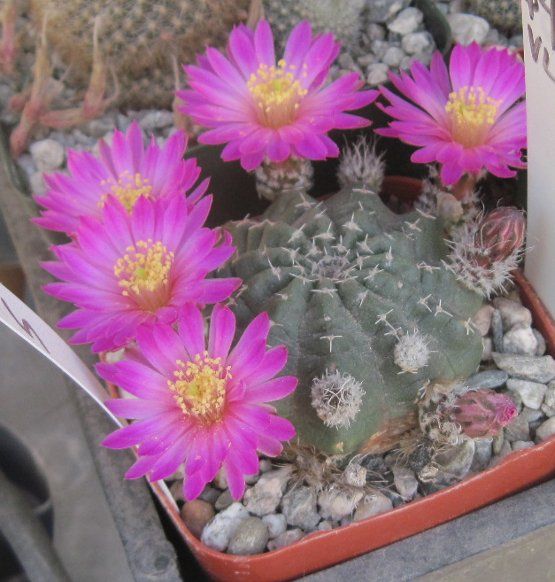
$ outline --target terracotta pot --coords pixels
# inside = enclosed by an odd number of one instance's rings
[[[235,556],[215,551],[202,544],[185,526],[175,505],[167,498],[159,484],[153,484],[153,490],[179,532],[207,574],[215,580],[225,581],[258,582],[290,580],[353,558],[426,530],[471,512],[555,476],[555,437],[532,448],[513,453],[497,465],[457,484],[381,515],[330,531],[312,533],[293,545],[268,553],[247,557]],[[519,272],[514,276],[524,302],[532,311],[535,326],[543,333],[551,354],[555,354],[555,322],[523,274]],[[395,196],[410,204],[419,194],[421,182],[413,178],[388,177],[384,184],[383,197]]]

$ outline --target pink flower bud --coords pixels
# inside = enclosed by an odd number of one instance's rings
[[[490,263],[503,261],[520,250],[524,243],[526,232],[526,224],[524,213],[519,209],[512,207],[500,207],[487,214],[483,219],[476,236],[476,244],[485,251],[484,261]]]
[[[507,396],[488,389],[467,392],[458,398],[445,412],[446,419],[460,425],[463,433],[472,438],[476,438],[496,435],[501,429],[510,423],[513,418],[517,416],[518,412],[513,400]]]

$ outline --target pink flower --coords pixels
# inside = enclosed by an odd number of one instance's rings
[[[47,229],[61,231],[71,235],[77,230],[80,216],[101,216],[103,207],[109,196],[114,196],[130,211],[139,198],[159,199],[184,194],[193,187],[199,178],[200,170],[195,159],[183,160],[188,138],[180,131],[173,134],[162,147],[158,146],[153,138],[145,149],[141,129],[137,123],[133,122],[126,134],[115,130],[111,148],[102,139],[99,143],[100,152],[98,158],[88,152],[69,151],[68,156],[69,175],[58,173],[45,176],[45,181],[49,189],[45,195],[35,197],[36,202],[47,209],[34,222]],[[190,207],[205,193],[209,180],[205,179],[191,192],[187,199]]]
[[[152,201],[146,198],[138,199],[130,214],[118,200],[110,198],[104,206],[100,218],[88,217],[82,218],[74,242],[53,248],[59,262],[45,262],[44,268],[64,282],[45,285],[45,291],[60,299],[74,303],[78,309],[61,320],[59,324],[61,328],[80,329],[72,338],[73,343],[93,343],[93,351],[108,351],[124,346],[134,338],[138,327],[146,323],[171,323],[176,320],[179,308],[186,302],[205,304],[225,300],[241,284],[239,279],[205,279],[209,273],[223,264],[235,252],[229,234],[203,227],[211,205],[211,197],[205,197],[189,211],[187,201],[179,195],[168,200]]]
[[[282,58],[276,63],[272,31],[267,21],[260,21],[254,32],[245,26],[236,27],[230,34],[227,57],[212,48],[208,48],[205,56],[198,58],[198,66],[185,66],[191,90],[177,92],[184,103],[182,110],[198,123],[212,129],[200,136],[199,141],[206,144],[227,144],[221,154],[224,161],[240,160],[245,170],[253,170],[267,160],[280,164],[292,156],[317,160],[339,156],[337,145],[326,134],[331,130],[357,128],[369,125],[369,120],[344,112],[358,109],[371,103],[379,94],[375,91],[358,92],[363,83],[356,73],[348,74],[330,84],[325,83],[331,65],[338,55],[339,47],[330,33],[313,37],[309,22],[301,22],[291,32]]]
[[[188,500],[195,499],[223,466],[231,493],[235,499],[241,499],[245,486],[244,476],[255,474],[260,466],[256,450],[270,456],[277,456],[282,450],[281,440],[290,440],[296,433],[290,421],[277,416],[274,409],[265,403],[281,399],[295,390],[298,380],[290,376],[274,378],[286,365],[287,351],[283,345],[266,351],[266,342],[270,326],[267,314],[260,314],[248,326],[234,348],[229,351],[235,335],[235,316],[228,308],[218,305],[213,309],[207,343],[205,342],[203,317],[196,307],[187,304],[180,313],[178,331],[169,326],[141,327],[136,334],[141,357],[130,356],[115,364],[98,364],[97,371],[104,379],[119,386],[138,398],[110,400],[107,405],[115,415],[136,420],[132,424],[114,432],[102,443],[107,447],[121,449],[137,445],[138,460],[125,475],[131,479],[148,475],[152,481],[169,477],[185,462],[184,496]]]
[[[526,147],[526,117],[525,104],[521,99],[525,93],[524,64],[505,49],[482,49],[475,43],[468,46],[456,46],[452,52],[448,71],[440,53],[435,53],[429,70],[419,62],[413,64],[409,73],[402,72],[399,76],[390,73],[390,79],[403,98],[383,86],[381,93],[391,104],[379,106],[394,119],[387,128],[376,131],[382,135],[393,137],[420,148],[412,156],[412,161],[418,163],[442,163],[441,178],[445,185],[455,184],[466,173],[477,174],[484,168],[494,175],[505,178],[512,177],[517,173],[512,168],[523,168],[522,149]]]

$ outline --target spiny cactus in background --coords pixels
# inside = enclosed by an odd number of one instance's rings
[[[516,269],[523,250],[526,233],[526,224],[523,212],[513,207],[500,207],[485,215],[477,218],[452,231],[451,251],[446,265],[457,277],[466,286],[487,298],[504,290],[511,277],[511,273]]]
[[[95,19],[100,19],[99,49],[107,63],[113,70],[120,86],[118,105],[133,107],[170,107],[174,96],[177,65],[193,62],[196,54],[201,53],[206,46],[224,45],[231,27],[246,18],[249,4],[249,0],[55,0],[31,0],[31,13],[39,29],[46,18],[46,31],[50,47],[70,69],[69,81],[73,81],[78,87],[86,88],[93,62],[93,31]]]
[[[516,32],[522,25],[520,0],[468,0],[470,10],[474,13],[484,18],[492,25],[506,33]]]
[[[271,24],[278,43],[282,48],[289,32],[302,20],[308,20],[312,25],[314,30],[318,32],[332,32],[345,48],[357,44],[360,35],[361,15],[366,4],[366,0],[264,0],[263,4],[265,16]]]
[[[299,388],[293,396],[280,403],[279,410],[295,424],[302,444],[312,445],[327,454],[378,451],[396,443],[390,439],[414,425],[416,392],[428,381],[466,377],[477,369],[482,353],[481,340],[471,327],[471,319],[484,301],[479,295],[460,285],[454,275],[443,263],[448,253],[440,220],[417,211],[404,215],[394,215],[371,190],[348,187],[322,203],[297,190],[282,194],[259,220],[246,219],[229,225],[238,252],[221,275],[232,273],[245,281],[236,300],[235,310],[243,326],[256,314],[267,310],[274,324],[269,338],[272,344],[285,343],[289,349],[288,372],[300,378]],[[415,357],[414,351],[424,345],[429,349],[426,360]]]
[[[347,145],[344,149],[342,153],[337,174],[338,180],[341,187],[354,186],[352,185],[361,184],[365,187],[375,192],[380,192],[382,187],[385,171],[385,162],[382,154],[377,154],[376,143],[368,140],[365,136],[361,136],[358,140],[351,145]]]
[[[280,163],[265,162],[255,170],[255,179],[257,192],[260,198],[265,198],[271,201],[275,200],[282,192],[292,190],[306,191],[310,190],[313,184],[313,167],[311,161],[303,158],[292,157],[284,162]]]

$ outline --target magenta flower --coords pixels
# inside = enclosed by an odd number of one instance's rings
[[[525,104],[521,99],[525,93],[524,64],[508,51],[495,48],[483,49],[475,43],[468,46],[456,46],[452,52],[448,70],[440,53],[435,53],[429,70],[419,62],[412,65],[410,73],[390,74],[390,79],[403,98],[384,87],[380,90],[390,104],[381,108],[394,119],[387,128],[376,131],[382,135],[393,137],[420,148],[412,156],[412,161],[418,163],[438,162],[442,165],[441,178],[445,185],[455,184],[466,173],[477,174],[484,169],[497,176],[505,178],[516,176],[513,168],[523,168],[522,149],[526,147],[526,117]]]
[[[186,194],[199,179],[200,171],[195,159],[183,160],[188,138],[180,131],[173,134],[162,147],[158,146],[153,138],[145,149],[141,129],[137,123],[133,122],[126,134],[115,130],[111,148],[102,139],[99,143],[99,158],[88,152],[70,151],[68,155],[69,175],[58,173],[45,176],[45,181],[49,189],[45,195],[35,197],[36,202],[46,209],[34,222],[47,229],[61,231],[71,235],[77,230],[80,216],[100,216],[104,205],[109,196],[115,196],[129,212],[139,198],[157,199]],[[206,192],[209,180],[205,179],[189,195],[187,199],[190,207]]]
[[[227,299],[242,282],[238,279],[206,279],[209,273],[223,264],[235,252],[229,234],[203,227],[211,205],[211,197],[205,197],[190,210],[184,197],[178,196],[167,200],[152,201],[146,198],[138,199],[130,214],[118,200],[111,198],[105,204],[100,218],[88,217],[82,218],[74,242],[53,248],[59,262],[45,262],[44,268],[63,282],[46,285],[45,291],[58,298],[75,304],[78,308],[59,322],[61,328],[80,329],[72,338],[73,343],[92,343],[95,352],[114,350],[124,346],[134,337],[139,326],[146,323],[171,323],[176,320],[179,308],[186,302],[209,304]]]
[[[339,156],[337,145],[326,135],[332,129],[359,128],[370,124],[369,120],[344,112],[358,109],[372,102],[379,93],[375,91],[358,92],[363,83],[356,73],[348,74],[330,84],[325,83],[331,65],[338,55],[339,47],[330,33],[313,37],[309,22],[301,22],[292,31],[287,42],[283,58],[276,63],[272,31],[267,21],[260,21],[254,32],[245,26],[236,27],[230,34],[227,57],[212,48],[208,48],[205,56],[198,58],[198,66],[185,66],[191,90],[177,92],[184,103],[182,110],[200,124],[212,129],[200,136],[199,141],[206,144],[227,144],[221,154],[224,161],[240,160],[245,170],[253,170],[266,160],[277,163],[283,162],[292,156],[317,160]]]
[[[109,408],[116,415],[136,421],[114,432],[102,443],[107,447],[121,449],[137,445],[138,460],[125,475],[130,479],[149,475],[151,481],[168,478],[185,462],[184,496],[188,500],[195,499],[223,465],[232,496],[236,499],[242,498],[245,486],[244,476],[255,474],[260,466],[256,450],[270,456],[277,456],[282,450],[281,440],[290,440],[295,434],[294,426],[287,420],[277,416],[274,409],[265,403],[281,399],[295,390],[298,381],[292,376],[274,377],[285,367],[288,352],[283,345],[266,351],[266,342],[270,326],[267,314],[260,314],[248,326],[234,348],[229,351],[235,335],[235,316],[228,308],[218,305],[213,309],[207,343],[204,336],[204,322],[200,310],[187,304],[180,314],[177,332],[170,326],[141,327],[136,334],[141,357],[130,356],[116,364],[97,364],[97,371],[104,379],[117,385],[136,397],[108,401]]]

